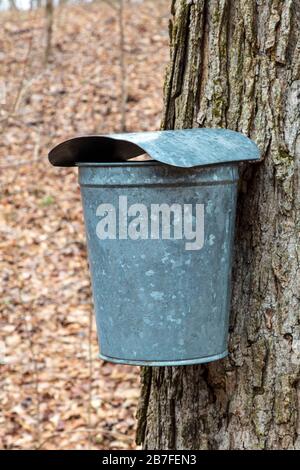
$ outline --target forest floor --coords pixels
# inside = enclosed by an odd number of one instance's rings
[[[47,159],[49,149],[64,139],[82,134],[118,132],[120,128],[120,93],[119,36],[116,12],[106,3],[100,1],[87,5],[63,6],[55,9],[51,61],[45,66],[45,20],[43,11],[0,13],[0,124],[2,132],[0,144],[0,284],[0,449],[135,449],[135,416],[139,392],[139,368],[109,364],[97,359],[98,349],[93,315],[81,205],[76,170],[51,167]],[[142,3],[125,4],[125,51],[128,75],[127,131],[159,129],[162,106],[163,77],[168,58],[168,33],[169,1],[147,0]]]

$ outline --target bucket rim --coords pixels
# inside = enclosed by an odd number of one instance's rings
[[[120,364],[124,364],[136,366],[164,367],[165,366],[179,366],[192,365],[212,362],[218,360],[223,359],[228,356],[228,348],[226,350],[220,353],[208,356],[204,356],[196,358],[188,359],[164,361],[154,360],[153,361],[149,360],[144,360],[124,359],[107,356],[101,353],[98,355],[101,360],[108,362]]]
[[[74,165],[79,168],[84,167],[117,167],[136,166],[166,166],[166,164],[164,164],[158,161],[154,160],[137,161],[133,161],[127,160],[129,161],[109,162],[78,162]]]
[[[170,168],[184,170],[191,170],[195,171],[195,169],[203,170],[207,170],[218,167],[218,168],[225,167],[238,167],[244,162],[235,161],[231,162],[215,163],[207,163],[197,167],[177,167],[169,165],[166,163],[155,160],[136,161],[124,160],[125,161],[113,162],[77,162],[73,167],[82,168],[87,168],[110,167],[121,167],[123,168],[128,166],[130,167],[134,166],[141,167],[150,166]]]

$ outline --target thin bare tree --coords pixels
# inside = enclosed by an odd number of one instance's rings
[[[126,131],[126,114],[127,92],[127,75],[125,55],[125,39],[124,16],[124,0],[119,0],[118,16],[119,26],[119,37],[120,59],[121,86],[120,94],[121,96],[120,108],[121,116],[121,131],[124,132]]]
[[[16,2],[16,0],[9,0],[9,3],[10,9],[17,10],[18,8]]]
[[[117,16],[119,33],[119,53],[120,75],[120,128],[121,132],[125,132],[127,127],[126,118],[126,108],[128,95],[127,86],[127,69],[126,64],[125,41],[125,25],[124,12],[125,0],[119,0],[115,1],[111,0],[102,0],[106,3],[117,12]]]
[[[45,59],[45,63],[47,63],[50,61],[52,49],[51,45],[52,41],[53,25],[53,13],[54,9],[53,4],[53,0],[46,0],[45,10],[46,20],[46,38]]]

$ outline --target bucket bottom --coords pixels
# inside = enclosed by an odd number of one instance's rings
[[[120,359],[99,354],[100,359],[104,360],[108,362],[123,364],[141,366],[176,366],[191,365],[212,362],[223,358],[228,355],[228,350],[221,353],[216,355],[197,358],[181,360],[167,361],[148,361],[134,360]]]

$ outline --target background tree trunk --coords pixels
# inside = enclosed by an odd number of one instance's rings
[[[262,163],[245,165],[242,170],[238,207],[233,278],[233,292],[230,329],[230,354],[227,359],[202,366],[147,368],[142,369],[142,393],[138,415],[139,419],[137,441],[147,449],[300,449],[300,386],[299,251],[299,220],[300,90],[300,4],[299,0],[209,0],[178,0],[172,2],[173,19],[170,23],[171,59],[165,86],[165,108],[162,128],[213,127],[225,127],[245,133],[258,144],[262,152]]]
[[[46,64],[50,61],[51,57],[52,49],[51,44],[52,40],[53,26],[53,17],[54,11],[53,0],[46,0],[45,8],[46,22],[46,39],[45,58],[45,62]]]

